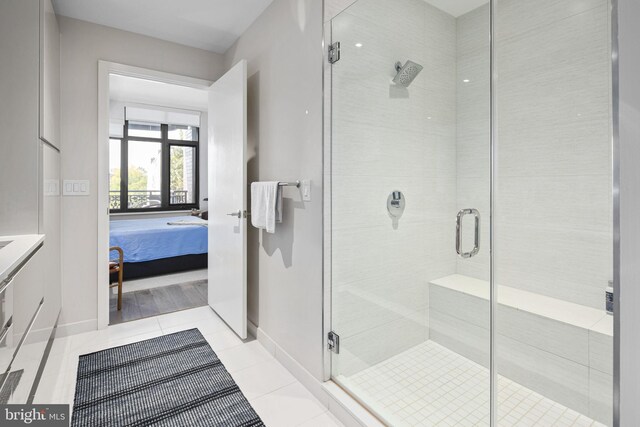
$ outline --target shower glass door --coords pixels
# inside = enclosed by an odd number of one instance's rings
[[[331,359],[332,379],[391,426],[494,425],[502,426],[613,425],[613,316],[607,312],[610,282],[613,278],[613,197],[611,0],[497,0],[489,1],[393,0],[325,1],[341,11],[331,18],[329,38],[335,49],[331,69],[331,136],[328,177],[331,190],[328,235],[332,330],[337,337]]]
[[[339,337],[339,352],[332,355],[332,378],[390,425],[434,425],[451,420],[469,425],[489,425],[490,419],[490,71],[490,16],[488,3],[466,9],[462,1],[438,2],[448,5],[444,11],[423,0],[359,0],[333,18],[331,25],[331,42],[340,43],[340,59],[331,66],[332,91],[331,152],[331,245],[332,329]]]

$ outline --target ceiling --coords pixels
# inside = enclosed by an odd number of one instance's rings
[[[443,11],[455,17],[458,17],[467,13],[489,2],[489,0],[425,0],[426,2]]]
[[[274,0],[52,0],[57,14],[169,41],[218,53],[224,53],[270,4]]]
[[[112,74],[109,81],[110,99],[114,101],[143,104],[189,110],[207,111],[208,107],[208,91],[154,81]]]

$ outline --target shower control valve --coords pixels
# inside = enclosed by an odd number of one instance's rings
[[[397,190],[391,193],[388,197],[387,202],[387,208],[389,213],[392,217],[397,218],[401,217],[404,211],[405,207],[405,199],[404,195],[401,191]]]

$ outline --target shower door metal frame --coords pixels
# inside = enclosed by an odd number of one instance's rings
[[[612,157],[612,172],[613,246],[613,278],[614,300],[613,365],[613,427],[619,427],[621,418],[620,409],[620,291],[621,286],[620,279],[620,148],[619,125],[620,121],[619,108],[620,97],[619,90],[620,85],[619,74],[619,45],[618,41],[619,29],[618,0],[610,0],[611,56],[611,72],[612,82],[611,105],[612,109],[611,113]]]
[[[490,352],[489,356],[490,398],[490,427],[496,426],[497,403],[496,399],[497,389],[496,340],[497,288],[495,284],[495,221],[494,214],[495,210],[497,151],[497,132],[496,69],[495,53],[496,27],[496,4],[498,0],[490,0],[490,124],[490,167],[489,224],[489,248],[490,280],[490,294],[489,298],[490,312]]]
[[[332,230],[332,219],[331,212],[332,206],[331,197],[326,196],[332,194],[332,174],[331,165],[332,135],[330,130],[332,126],[332,90],[331,61],[329,48],[332,44],[332,19],[325,21],[327,7],[326,0],[322,0],[322,16],[323,24],[322,47],[322,61],[323,121],[322,135],[323,143],[322,161],[323,175],[323,186],[324,190],[322,195],[323,213],[323,261],[323,289],[322,293],[323,297],[322,321],[323,325],[321,339],[322,345],[323,381],[331,381],[332,367],[332,352],[327,342],[329,334],[332,330],[332,277],[331,273],[332,247],[331,234],[326,232]]]

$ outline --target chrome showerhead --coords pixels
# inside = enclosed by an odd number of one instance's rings
[[[397,62],[395,66],[397,73],[393,80],[394,83],[407,87],[411,84],[418,74],[423,70],[423,66],[420,65],[412,61],[408,60],[403,66],[401,62]]]

